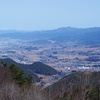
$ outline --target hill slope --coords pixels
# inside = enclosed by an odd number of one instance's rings
[[[41,89],[41,88],[37,86],[33,83],[32,82],[32,77],[27,76],[27,77],[23,75],[25,75],[21,69],[15,66],[7,68],[7,65],[3,64],[5,63],[0,63],[0,100],[49,100],[47,99],[51,100],[47,93]],[[33,84],[35,85],[32,85]]]
[[[34,63],[29,65],[21,64],[16,62],[11,59],[7,58],[8,59],[1,59],[0,61],[2,61],[6,63],[8,64],[6,65],[16,64],[14,65],[18,66],[24,70],[27,70],[34,73],[46,75],[52,75],[57,74],[57,71],[53,68],[40,62],[34,62]]]
[[[100,72],[79,72],[72,74],[65,77],[56,83],[55,83],[47,88],[46,88],[51,94],[52,95],[54,96],[54,100],[59,100],[57,99],[62,100],[100,100]]]

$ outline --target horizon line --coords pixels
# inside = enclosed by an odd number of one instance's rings
[[[41,29],[35,30],[31,29],[33,30],[29,29],[31,30],[18,29],[0,29],[0,31],[26,31],[24,32],[29,31],[27,32],[32,31],[47,31],[60,29],[65,28],[72,28],[79,29],[83,29],[96,28],[100,28],[100,26],[96,26],[86,27],[75,27],[71,26],[67,26],[65,27],[61,27],[50,29]]]

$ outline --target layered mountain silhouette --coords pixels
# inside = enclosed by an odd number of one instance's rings
[[[33,64],[27,65],[18,63],[9,58],[5,58],[7,59],[0,59],[0,62],[2,62],[6,63],[8,67],[12,64],[13,64],[19,67],[28,75],[29,74],[33,75],[33,76],[36,81],[40,81],[40,80],[36,74],[48,75],[52,75],[57,74],[57,71],[53,68],[40,62],[34,62]]]
[[[86,44],[100,44],[100,29],[99,27],[87,28],[80,28],[66,27],[62,27],[64,28],[55,29],[55,30],[39,31],[35,31],[29,32],[31,31],[27,32],[29,31],[7,31],[9,32],[5,31],[0,31],[0,33],[4,33],[2,34],[0,34],[0,37],[7,37],[17,39],[33,40],[47,40],[51,39],[56,41],[59,42],[68,42],[68,41],[81,43]]]

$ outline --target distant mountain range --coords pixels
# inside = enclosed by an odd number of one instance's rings
[[[52,30],[42,31],[35,31],[29,32],[31,31],[27,32],[29,31],[18,31],[14,30],[10,31],[12,30],[6,31],[8,30],[4,31],[2,31],[4,30],[0,31],[1,35],[0,33],[0,37],[7,37],[17,39],[31,40],[35,41],[33,40],[54,40],[58,42],[68,42],[68,41],[81,43],[86,44],[100,44],[100,29],[99,27],[87,28],[78,28],[68,27],[65,27],[61,28]]]

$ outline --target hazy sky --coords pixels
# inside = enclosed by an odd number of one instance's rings
[[[95,27],[100,27],[100,0],[0,0],[0,29],[9,29],[26,30],[42,30],[53,29],[61,27],[65,27],[69,26],[76,27],[92,27],[97,26]]]

